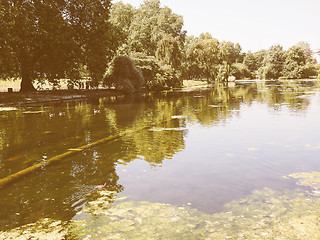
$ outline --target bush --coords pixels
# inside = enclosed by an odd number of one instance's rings
[[[132,93],[135,92],[140,92],[145,84],[144,78],[143,77],[140,71],[137,70],[134,66],[132,61],[129,57],[125,56],[119,56],[114,59],[109,75],[105,76],[104,81],[105,84],[110,86],[114,86],[115,88],[123,90],[123,91]]]
[[[247,79],[252,77],[252,76],[249,70],[245,64],[241,63],[233,63],[231,67],[231,74],[237,78],[235,79]]]
[[[161,73],[163,76],[165,80],[165,86],[169,87],[170,88],[174,88],[181,87],[183,82],[181,76],[180,77],[176,70],[172,68],[172,67],[168,65],[164,65],[161,69]]]

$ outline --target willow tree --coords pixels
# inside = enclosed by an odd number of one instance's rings
[[[209,81],[213,81],[215,78],[218,70],[217,69],[220,62],[219,54],[220,44],[218,40],[214,38],[208,33],[203,33],[198,37],[194,37],[192,36],[188,38],[185,45],[185,49],[184,76],[186,78],[201,78],[203,77]]]
[[[30,0],[26,1],[18,0],[1,0],[0,7],[0,77],[4,78],[9,77],[19,77],[22,79],[21,84],[21,91],[34,91],[35,89],[31,82],[35,79],[47,79],[53,81],[60,78],[67,78],[71,80],[79,79],[82,68],[86,66],[89,71],[91,78],[95,81],[101,80],[106,66],[107,56],[112,50],[112,42],[114,42],[112,28],[108,20],[111,0],[48,0],[44,1],[38,0]]]
[[[104,79],[104,82],[106,85],[113,86],[117,89],[119,89],[125,92],[131,93],[136,92],[140,92],[145,83],[142,75],[134,66],[132,61],[129,57],[125,56],[118,56],[114,59],[110,72],[111,73],[107,73]]]

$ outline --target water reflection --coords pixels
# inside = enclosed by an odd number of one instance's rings
[[[270,82],[239,82],[234,85],[218,85],[211,89],[194,92],[170,92],[136,95],[109,97],[84,101],[19,107],[16,111],[0,111],[0,176],[4,177],[39,162],[66,151],[95,141],[108,136],[131,131],[120,139],[101,145],[80,153],[53,166],[28,176],[12,185],[1,190],[0,228],[3,229],[35,221],[42,217],[69,219],[94,194],[96,186],[106,183],[107,190],[122,192],[133,200],[147,200],[167,202],[175,204],[186,204],[189,200],[197,208],[208,212],[216,211],[226,202],[249,193],[255,188],[267,185],[274,188],[290,187],[290,183],[284,183],[278,178],[289,171],[296,171],[317,166],[313,160],[318,156],[304,146],[313,146],[318,143],[310,139],[318,133],[307,126],[297,131],[296,126],[301,126],[301,116],[305,117],[308,113],[319,87],[319,81],[272,81]],[[319,120],[320,115],[315,117],[316,107],[309,119],[305,118],[306,123],[313,123]],[[143,130],[137,131],[143,127],[152,125],[157,128],[157,131]],[[286,126],[291,133],[280,132]],[[279,113],[281,117],[273,119]],[[288,167],[289,161],[293,165]]]

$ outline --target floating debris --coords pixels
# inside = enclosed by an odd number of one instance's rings
[[[260,149],[261,148],[249,147],[248,150],[251,151],[259,151]]]
[[[188,117],[186,116],[179,115],[175,116],[171,116],[172,119],[185,119]]]
[[[0,112],[11,111],[18,111],[19,109],[15,107],[0,107]]]
[[[320,144],[313,145],[309,144],[307,144],[304,146],[310,149],[316,150],[320,149]]]
[[[184,127],[179,127],[181,128],[153,128],[148,130],[151,131],[156,131],[154,132],[163,131],[183,131],[188,129]]]
[[[72,151],[81,152],[85,150],[81,148],[80,148],[69,148],[68,151]]]
[[[37,114],[44,113],[44,111],[25,111],[22,113],[27,114]]]
[[[3,160],[5,162],[14,161],[22,158],[24,155],[19,155]]]
[[[217,108],[222,108],[227,106],[219,105],[208,105],[208,107]]]

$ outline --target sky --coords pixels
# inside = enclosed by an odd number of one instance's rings
[[[184,22],[184,28],[187,32],[187,35],[192,35],[197,36],[201,33],[209,32],[212,36],[220,41],[229,41],[240,44],[244,52],[250,51],[254,52],[262,49],[266,49],[275,44],[281,44],[286,50],[300,41],[304,41],[310,44],[312,49],[320,49],[320,0],[199,0],[195,1],[185,0],[160,0],[162,6],[167,6],[173,10],[173,12],[183,16]],[[122,2],[131,4],[137,8],[143,3],[143,0],[122,0]],[[112,1],[117,2],[118,0]]]

